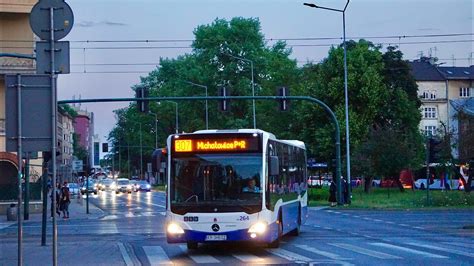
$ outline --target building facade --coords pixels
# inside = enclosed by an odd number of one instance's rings
[[[7,54],[17,54],[32,55],[34,51],[35,38],[29,24],[29,13],[37,0],[0,0],[0,53]],[[10,200],[16,198],[17,193],[15,187],[17,187],[17,164],[16,154],[6,152],[5,125],[5,74],[30,73],[35,73],[35,60],[1,56],[0,59],[0,200]],[[37,180],[38,173],[41,173],[41,169],[30,168],[30,173],[34,174],[33,179]],[[33,161],[32,164],[38,165],[41,161]]]
[[[470,122],[474,113],[474,99],[474,90],[473,86],[474,74],[474,66],[466,67],[445,67],[436,64],[434,59],[424,57],[410,63],[411,69],[418,86],[418,94],[422,103],[421,107],[422,119],[420,123],[420,130],[427,135],[450,134],[452,137],[452,154],[454,158],[464,161],[469,158],[474,156],[474,150],[468,148],[470,140],[469,136],[474,135],[474,123]]]
[[[75,107],[77,114],[75,118],[73,123],[74,131],[78,139],[78,145],[86,151],[87,155],[87,162],[84,162],[84,165],[89,167],[93,165],[93,148],[94,126],[94,115],[92,112],[88,112],[84,110],[80,110],[79,107]]]

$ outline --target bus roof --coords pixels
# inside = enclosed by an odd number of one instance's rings
[[[199,130],[192,133],[190,134],[209,134],[216,133],[216,134],[223,133],[258,133],[262,134],[270,139],[285,143],[290,145],[299,147],[300,148],[305,149],[305,145],[304,142],[297,140],[281,140],[276,138],[275,135],[269,132],[263,130],[257,129],[226,129],[218,130],[220,129],[216,129],[212,130]]]

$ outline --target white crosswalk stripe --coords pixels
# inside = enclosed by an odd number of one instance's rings
[[[405,243],[411,245],[425,248],[435,250],[453,254],[455,254],[470,257],[474,258],[474,254],[461,251],[448,248],[444,247],[435,246],[433,245],[416,242],[408,242],[410,243]]]
[[[142,247],[148,260],[151,265],[171,265],[173,264],[161,246],[144,246]]]
[[[319,250],[313,247],[310,247],[306,245],[297,245],[299,244],[295,245],[295,246],[303,250],[309,251],[309,252],[317,254],[322,256],[327,257],[334,260],[351,260],[348,258],[343,258],[336,254],[325,251]]]
[[[278,248],[276,249],[266,249],[267,251],[268,252],[275,255],[283,258],[287,260],[299,263],[308,263],[312,261],[313,259],[306,257],[290,251],[284,249]]]
[[[385,253],[371,250],[352,245],[344,243],[329,243],[329,245],[335,246],[341,248],[372,257],[383,259],[401,259],[400,257]]]
[[[264,259],[254,255],[250,254],[233,254],[231,255],[243,262],[248,263],[260,263],[264,262]]]
[[[213,263],[219,263],[220,261],[215,258],[214,257],[209,255],[195,254],[189,254],[189,250],[187,249],[186,245],[179,245],[180,249],[184,252],[187,252],[189,257],[195,262],[198,263],[202,263],[206,264]]]
[[[393,249],[410,253],[425,256],[423,257],[436,258],[447,258],[447,257],[439,255],[421,251],[410,248],[407,248],[394,245],[385,243],[370,243],[370,245],[372,245],[386,248]]]

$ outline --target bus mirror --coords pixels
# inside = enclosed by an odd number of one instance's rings
[[[269,172],[270,176],[280,175],[279,174],[279,161],[277,156],[270,156],[270,166],[269,164],[270,174]]]

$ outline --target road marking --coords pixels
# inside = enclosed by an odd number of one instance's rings
[[[454,242],[444,242],[444,244],[456,246],[466,248],[473,249],[474,247],[474,245],[470,244],[470,243]]]
[[[383,222],[383,221],[378,219],[374,219],[375,222]]]
[[[406,252],[415,254],[422,255],[426,257],[435,258],[447,258],[447,257],[430,253],[416,250],[408,248],[398,246],[384,243],[370,243],[371,245],[378,246],[382,247],[389,248]]]
[[[231,255],[238,259],[244,262],[249,263],[260,263],[264,261],[264,259],[254,255],[248,254],[245,255],[241,254],[233,254]]]
[[[166,208],[166,206],[152,203],[148,203],[148,205],[151,205],[163,208]]]
[[[410,243],[405,243],[407,244],[415,246],[424,247],[424,248],[436,250],[459,255],[470,257],[474,258],[474,256],[473,254],[461,251],[450,249],[440,247],[427,244],[420,243],[416,242],[408,242]]]
[[[8,227],[14,224],[17,224],[14,222],[10,222],[12,223],[0,223],[0,230]]]
[[[165,216],[166,216],[166,212],[159,212],[160,215]]]
[[[306,245],[297,245],[299,244],[295,245],[295,246],[301,249],[317,254],[322,256],[327,257],[334,260],[351,260],[348,258],[341,258],[339,255],[332,253],[316,249],[317,248],[310,247]]]
[[[330,243],[328,244],[334,246],[358,253],[369,256],[382,259],[401,259],[401,257],[396,256],[389,254],[381,252],[379,252],[367,249],[352,245],[343,243]]]
[[[367,217],[363,217],[364,220],[372,220],[372,219]]]
[[[416,229],[420,229],[421,230],[425,228],[421,227],[415,226],[417,227],[413,227]]]
[[[409,225],[405,224],[399,224],[400,226],[409,227]]]
[[[126,214],[125,213],[125,217],[130,218],[136,217],[138,216],[130,212]]]
[[[359,218],[361,217],[357,215],[355,215],[352,217]]]
[[[152,216],[155,216],[155,214],[151,212],[144,212],[140,214],[143,216],[150,217]]]
[[[111,220],[118,219],[118,216],[116,215],[108,215],[103,217],[99,220]]]
[[[211,263],[219,263],[220,261],[216,259],[212,256],[208,255],[191,255],[189,250],[187,249],[186,245],[179,245],[180,249],[184,252],[188,253],[188,255],[194,262],[199,263],[206,263],[204,264]]]
[[[296,262],[297,261],[308,263],[312,261],[312,259],[298,254],[296,253],[279,248],[275,249],[266,249],[268,252],[275,255],[283,258],[287,260]]]
[[[171,265],[173,264],[169,259],[162,247],[158,246],[144,246],[142,247],[146,255],[148,260],[151,265],[162,264],[166,264]]]
[[[390,221],[386,221],[386,223],[391,224],[395,224],[395,223]]]
[[[123,244],[123,243],[120,242],[117,244],[119,248],[126,265],[129,266],[133,266],[132,260],[131,259]]]

